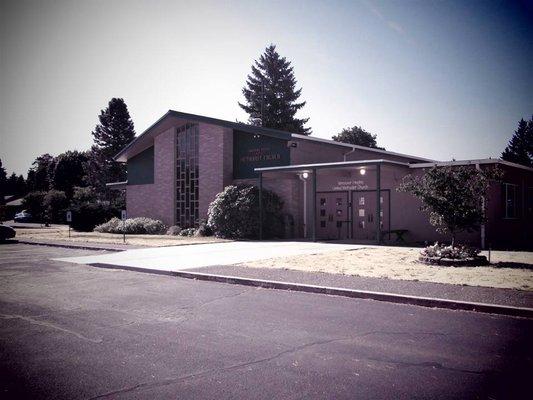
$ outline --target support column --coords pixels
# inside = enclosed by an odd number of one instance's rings
[[[316,221],[317,207],[316,200],[317,178],[317,170],[313,168],[312,175],[312,206],[311,227],[311,237],[312,241],[316,241]]]
[[[263,206],[262,201],[263,183],[263,179],[262,172],[259,172],[259,240],[262,240],[263,236]]]
[[[376,208],[377,212],[377,228],[376,226],[377,243],[381,245],[381,220],[382,222],[381,213],[381,164],[376,164],[376,200],[377,204]]]

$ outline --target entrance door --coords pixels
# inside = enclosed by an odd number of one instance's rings
[[[377,214],[376,191],[372,190],[368,191],[352,191],[353,217],[353,239],[366,241],[367,240],[377,241],[377,224],[379,220]],[[380,190],[381,222],[381,231],[385,232],[389,230],[390,212],[389,206],[390,190]]]
[[[322,239],[347,239],[350,225],[348,210],[348,192],[319,192],[316,199],[317,203],[317,214],[316,218],[317,228],[317,238]]]

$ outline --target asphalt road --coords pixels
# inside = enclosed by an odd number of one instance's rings
[[[91,254],[95,252],[18,244],[0,245],[0,397],[7,398],[93,399],[97,398],[152,399],[363,399],[367,398],[412,399],[524,398],[531,394],[533,321],[475,313],[433,309],[371,301],[195,281],[166,276],[97,268],[54,261],[49,258]]]

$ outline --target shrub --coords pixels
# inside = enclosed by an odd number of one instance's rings
[[[214,235],[213,234],[213,232],[211,228],[207,223],[206,221],[201,221],[198,227],[194,233],[195,236],[205,237]]]
[[[188,228],[181,230],[179,234],[181,236],[194,236],[196,231],[196,229],[194,228]]]
[[[435,258],[451,259],[456,260],[463,260],[477,257],[480,252],[479,249],[466,246],[448,246],[437,242],[433,245],[428,246],[421,251],[421,255],[424,257]]]
[[[89,186],[90,187],[74,187],[72,201],[73,204],[92,203],[96,203],[98,199],[97,193],[93,187]]]
[[[143,217],[136,218],[132,218],[122,221],[118,218],[114,218],[107,222],[99,225],[94,228],[95,231],[105,233],[147,234],[161,234],[166,232],[167,228],[162,221]]]
[[[102,224],[98,225],[94,228],[94,231],[102,233],[119,233],[123,233],[119,230],[121,230],[123,222],[119,218],[115,217],[110,220]]]
[[[208,225],[212,228],[215,235],[220,237],[233,238],[259,238],[259,190],[256,186],[244,185],[227,186],[223,192],[219,193],[209,207],[208,214]],[[263,190],[262,198],[263,208],[263,237],[268,238],[277,237],[281,237],[283,233],[282,215],[281,212],[283,204],[280,198],[274,193],[267,190]]]
[[[179,235],[180,231],[181,233],[181,229],[179,226],[175,225],[169,227],[166,233],[166,235],[172,235],[174,236]]]
[[[83,203],[75,205],[72,208],[73,217],[72,218],[71,227],[75,230],[88,232],[93,230],[96,226],[105,222],[117,215],[117,210],[104,203]]]
[[[133,234],[163,234],[167,231],[167,226],[161,221],[148,218],[144,217],[126,219],[124,226],[126,233]]]

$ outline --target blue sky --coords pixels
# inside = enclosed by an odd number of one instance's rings
[[[299,115],[309,117],[314,136],[329,138],[346,126],[359,125],[378,136],[378,143],[390,150],[443,160],[472,158],[499,157],[521,118],[530,118],[533,113],[533,8],[531,3],[507,1],[248,1],[93,1],[3,1],[0,11],[0,157],[9,172],[25,173],[36,156],[48,152],[55,155],[69,149],[89,149],[98,114],[111,97],[124,97],[139,134],[170,108],[230,120],[247,120],[237,104],[251,64],[271,42],[276,44],[280,53],[292,62],[306,105]]]

